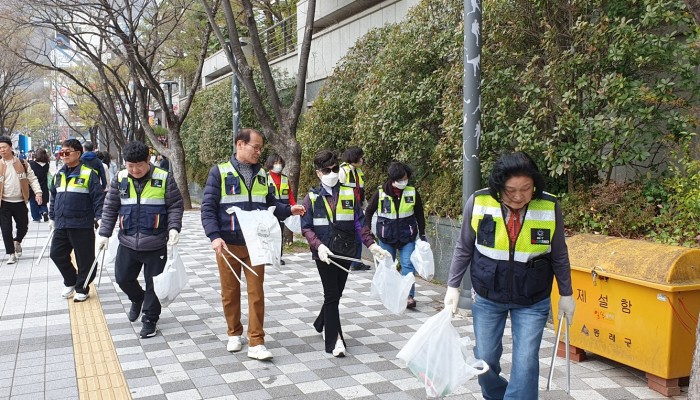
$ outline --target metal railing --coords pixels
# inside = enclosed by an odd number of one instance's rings
[[[289,17],[260,32],[260,39],[268,60],[272,60],[297,51],[297,18],[295,13]]]

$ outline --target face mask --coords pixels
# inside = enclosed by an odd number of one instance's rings
[[[408,180],[403,180],[401,181],[397,181],[392,183],[392,186],[398,189],[404,190],[408,183]]]
[[[325,175],[321,175],[320,179],[323,184],[329,187],[333,187],[338,183],[339,179],[338,173],[331,172],[331,173]]]
[[[279,173],[278,174],[282,172],[283,168],[281,164],[274,164],[273,167],[272,172],[277,173]]]

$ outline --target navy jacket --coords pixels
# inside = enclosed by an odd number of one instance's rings
[[[98,180],[98,176],[93,169],[88,184],[88,193],[84,193],[68,192],[56,189],[60,186],[60,181],[67,172],[67,166],[65,165],[54,175],[54,185],[51,191],[51,200],[49,206],[49,215],[50,219],[55,221],[55,229],[93,229],[95,219],[101,219],[102,207],[105,194]],[[69,181],[79,178],[80,174],[80,170],[83,164],[79,163],[67,178]]]
[[[81,162],[87,166],[95,170],[99,177],[99,182],[104,190],[107,188],[108,184],[102,161],[97,157],[96,153],[90,151],[88,152],[84,152],[81,157]]]
[[[241,231],[237,219],[234,231],[223,231],[219,228],[221,227],[219,213],[221,194],[221,176],[219,171],[218,164],[211,168],[209,173],[204,191],[201,207],[201,215],[202,223],[206,235],[212,241],[218,238],[222,239],[228,244],[241,245],[245,245],[245,240]],[[291,205],[282,203],[276,199],[273,188],[268,185],[268,193],[266,197],[266,206],[276,206],[274,214],[280,221],[285,219],[291,215]],[[231,162],[234,168],[239,171],[239,163],[234,154],[231,158]],[[240,208],[246,210],[254,210],[253,204],[241,204]],[[253,165],[253,173],[257,174],[261,168],[260,164]]]

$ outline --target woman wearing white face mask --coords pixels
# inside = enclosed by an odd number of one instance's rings
[[[296,205],[296,199],[290,186],[288,176],[282,173],[282,171],[285,166],[285,160],[280,156],[273,153],[266,159],[265,168],[268,172],[268,185],[273,188],[275,196],[278,200],[284,204]],[[282,232],[284,232],[285,228],[284,222],[280,220],[280,227]],[[285,261],[281,259],[281,265],[285,265]]]
[[[425,221],[422,201],[416,189],[407,185],[412,172],[408,165],[398,162],[392,162],[388,168],[388,179],[371,198],[366,209],[366,215],[365,226],[369,227],[374,213],[378,214],[376,233],[379,240],[379,245],[390,253],[394,260],[398,252],[402,275],[414,274],[415,270],[410,258],[414,250],[416,238],[420,235],[421,240],[427,241],[425,234]],[[414,299],[415,285],[411,289],[407,302],[407,308],[415,308],[417,303]]]
[[[349,274],[335,265],[331,264],[331,260],[346,269],[350,267],[350,261],[334,258],[334,254],[354,258],[358,236],[364,245],[378,258],[388,257],[388,253],[376,244],[370,229],[362,224],[364,216],[352,189],[341,185],[338,178],[339,165],[336,155],[329,151],[325,150],[318,153],[314,160],[316,173],[321,183],[319,187],[311,189],[302,202],[310,211],[301,217],[302,233],[308,242],[321,279],[324,293],[324,302],[319,314],[313,325],[317,332],[324,332],[325,351],[337,357],[344,357],[346,352],[340,321],[338,307]]]

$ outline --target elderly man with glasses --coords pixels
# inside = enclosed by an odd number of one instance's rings
[[[240,285],[229,268],[226,259],[239,277],[241,273],[241,263],[232,256],[229,252],[250,266],[250,258],[247,246],[237,216],[226,211],[234,205],[245,211],[264,210],[271,206],[276,206],[274,214],[280,221],[292,215],[303,215],[305,211],[304,206],[284,204],[276,198],[273,188],[268,185],[267,174],[259,163],[264,144],[262,133],[250,128],[243,128],[235,139],[236,151],[229,161],[215,166],[210,170],[204,192],[201,208],[201,218],[205,233],[212,242],[212,248],[216,253],[221,285],[222,302],[227,323],[229,340],[227,346],[227,351],[236,352],[242,349],[241,339],[243,328],[241,321]],[[248,357],[260,360],[270,359],[273,355],[264,345],[264,295],[263,291],[264,265],[255,265],[251,267],[256,274],[244,268],[247,286],[249,310],[248,338],[249,342]]]
[[[94,275],[88,278],[90,268],[95,259],[95,238],[94,227],[101,217],[104,194],[97,172],[82,163],[80,159],[83,147],[77,139],[69,139],[62,142],[61,156],[64,161],[63,167],[55,173],[49,210],[49,229],[55,228],[52,241],[50,255],[63,277],[65,287],[61,297],[68,298],[75,293],[74,302],[83,302],[89,298],[89,286],[83,288],[86,281],[94,279]],[[73,265],[70,254],[74,250],[77,268]]]

